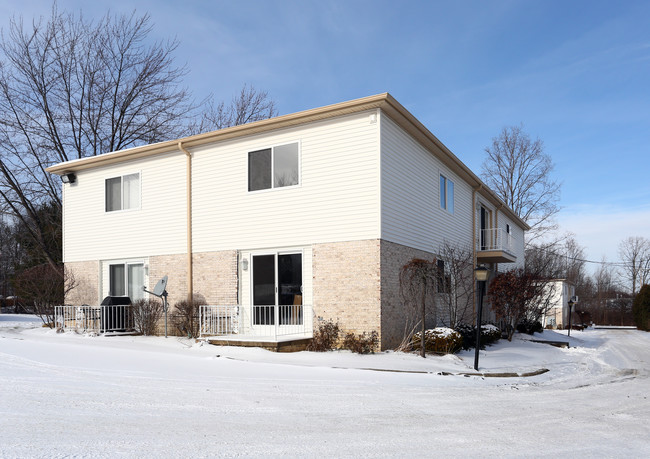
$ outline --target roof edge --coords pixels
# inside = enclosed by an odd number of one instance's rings
[[[194,135],[178,139],[166,141],[64,162],[46,168],[47,172],[59,175],[71,172],[75,172],[129,160],[138,159],[163,153],[180,152],[179,144],[185,148],[189,148],[248,135],[267,132],[273,130],[378,108],[384,111],[401,127],[416,138],[429,151],[431,144],[444,153],[441,160],[470,183],[474,190],[480,193],[526,230],[530,229],[529,225],[519,217],[474,173],[411,113],[387,92],[379,94],[271,118],[250,123]]]
[[[276,117],[214,131],[194,135],[178,139],[161,142],[74,160],[63,162],[46,168],[47,172],[59,175],[132,159],[137,159],[161,153],[179,151],[178,144],[180,143],[187,148],[257,133],[261,133],[276,129],[287,127],[342,115],[354,113],[380,107],[390,97],[388,93],[376,95]]]

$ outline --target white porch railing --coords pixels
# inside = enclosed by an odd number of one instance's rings
[[[131,305],[88,306],[87,304],[82,306],[55,306],[55,319],[56,329],[64,331],[71,330],[100,333],[131,331],[134,329],[134,323],[132,309]]]
[[[477,242],[477,249],[480,251],[494,251],[498,250],[505,251],[512,253],[514,252],[514,237],[501,228],[492,228],[490,229],[480,230],[479,239]]]
[[[216,306],[210,305],[201,305],[199,311],[200,337],[236,334],[239,332],[239,306],[235,305],[220,305]]]
[[[239,339],[254,338],[261,338],[275,340],[279,338],[311,338],[313,334],[313,309],[311,305],[265,305],[243,306],[221,305],[219,306],[201,306],[200,313],[200,337],[232,335],[237,335]]]

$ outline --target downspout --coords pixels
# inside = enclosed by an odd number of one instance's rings
[[[186,229],[187,233],[187,273],[188,301],[192,302],[193,296],[193,272],[192,249],[192,175],[191,171],[192,165],[192,157],[190,152],[184,148],[181,141],[179,141],[178,146],[179,150],[186,155],[186,196],[187,218],[187,225]]]

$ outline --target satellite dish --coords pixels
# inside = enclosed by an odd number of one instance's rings
[[[166,287],[168,278],[167,274],[161,279],[160,279],[152,291],[148,291],[143,285],[143,290],[148,293],[156,296],[163,299],[163,309],[165,313],[165,338],[167,338],[167,315],[168,307],[167,300],[168,292],[166,291]]]
[[[167,281],[168,281],[168,277],[167,275],[160,279],[154,288],[152,293],[157,296],[162,296],[166,289]]]

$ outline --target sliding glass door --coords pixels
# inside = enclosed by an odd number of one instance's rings
[[[274,253],[274,254],[252,255],[252,288],[253,310],[253,325],[273,325],[277,324],[284,325],[302,323],[302,262],[302,253]]]

